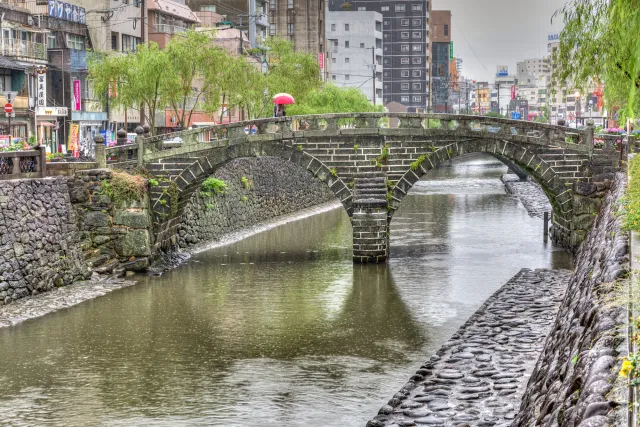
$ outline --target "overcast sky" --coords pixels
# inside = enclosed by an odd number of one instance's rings
[[[560,0],[433,0],[432,10],[452,10],[452,38],[454,45],[454,56],[463,58],[462,70],[463,76],[482,81],[493,81],[497,65],[508,65],[510,74],[515,74],[516,62],[524,59],[541,57],[547,54],[547,37],[549,33],[558,32],[562,28],[560,20],[555,19],[552,26],[551,21],[552,14],[566,2]]]

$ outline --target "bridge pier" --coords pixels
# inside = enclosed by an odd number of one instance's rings
[[[354,188],[352,204],[353,209],[352,218],[353,240],[353,262],[358,263],[383,263],[387,261],[389,245],[389,226],[387,206],[387,187],[385,175],[380,171],[367,174],[361,174],[354,179]]]

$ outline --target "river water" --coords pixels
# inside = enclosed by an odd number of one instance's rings
[[[499,177],[508,169],[491,157],[475,156],[431,172],[428,180],[418,182],[392,221],[391,256],[388,265],[353,265],[351,259],[351,226],[341,207],[276,227],[226,246],[211,249],[194,256],[188,263],[158,278],[140,277],[139,284],[62,311],[0,331],[0,425],[121,426],[139,425],[154,426],[206,425],[227,426],[362,426],[492,293],[522,268],[571,268],[571,256],[543,242],[541,219],[530,218],[518,199],[507,196]]]

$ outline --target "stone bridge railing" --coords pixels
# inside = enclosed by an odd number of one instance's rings
[[[8,152],[0,152],[0,180],[27,178],[37,178],[46,176],[46,153],[44,145],[31,150]]]
[[[594,147],[592,137],[586,131],[539,123],[479,116],[435,114],[387,113],[357,113],[266,118],[200,128],[144,138],[139,137],[136,145],[107,148],[111,152],[120,152],[112,161],[114,165],[150,162],[168,156],[180,155],[214,147],[228,145],[230,141],[243,142],[247,140],[264,141],[288,140],[303,137],[365,135],[398,136],[459,137],[496,139],[569,149],[593,155],[600,147]],[[611,149],[616,146],[611,139],[606,139],[604,149]]]

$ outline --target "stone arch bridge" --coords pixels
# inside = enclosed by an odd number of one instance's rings
[[[353,257],[355,262],[384,262],[389,254],[389,223],[410,188],[425,174],[442,163],[459,156],[471,153],[488,153],[527,174],[542,186],[553,207],[553,238],[557,243],[570,247],[578,246],[593,221],[593,211],[586,212],[576,196],[576,183],[590,181],[594,175],[615,170],[619,159],[614,143],[607,142],[602,148],[594,148],[592,127],[582,130],[529,122],[475,116],[397,113],[364,113],[272,118],[226,124],[140,139],[129,155],[153,175],[165,178],[151,191],[151,202],[155,219],[156,246],[167,247],[174,243],[182,212],[190,197],[219,166],[232,159],[243,157],[277,156],[297,164],[328,186],[340,201],[351,218],[353,227]]]

